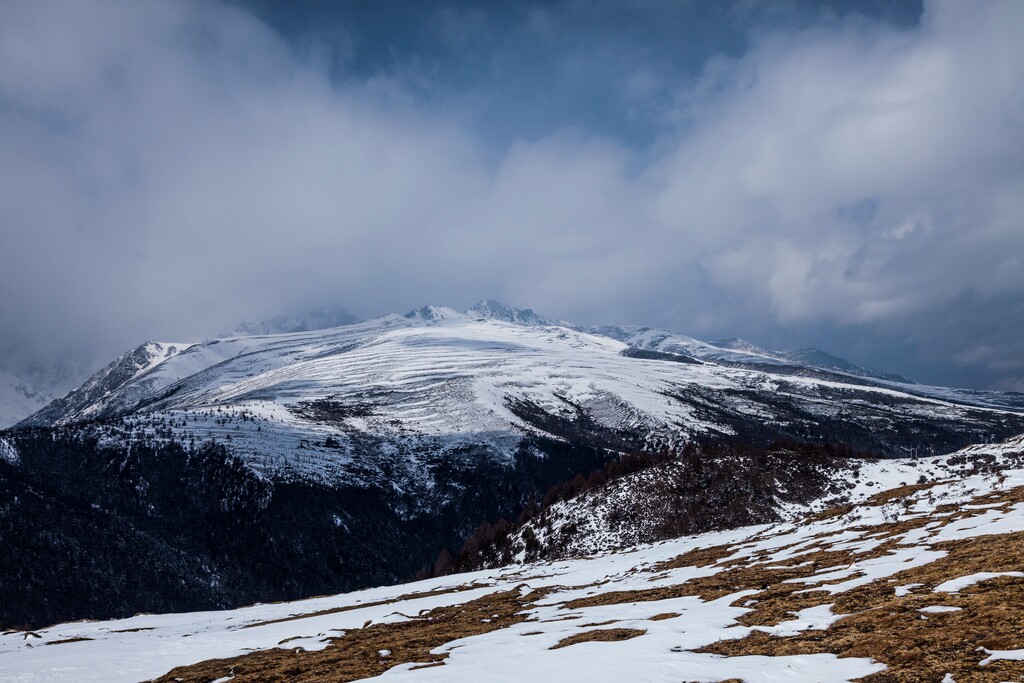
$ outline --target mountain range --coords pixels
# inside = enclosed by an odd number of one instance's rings
[[[440,549],[456,552],[481,523],[515,519],[550,488],[638,453],[711,453],[720,446],[766,449],[761,474],[747,464],[708,470],[710,497],[681,487],[664,510],[721,505],[757,473],[758,483],[736,514],[708,515],[688,528],[703,530],[784,518],[791,506],[823,493],[830,479],[853,477],[854,466],[835,460],[939,454],[1024,433],[1024,401],[1020,395],[929,387],[857,367],[819,352],[774,353],[734,340],[714,344],[659,329],[619,326],[583,327],[487,300],[465,311],[435,306],[326,329],[227,337],[199,343],[148,342],[115,360],[73,391],[0,434],[0,533],[10,550],[0,564],[0,593],[18,596],[0,608],[0,624],[119,616],[137,611],[206,609],[347,590],[404,580],[433,565]],[[804,450],[776,444],[809,444],[831,464],[807,470]],[[66,577],[69,560],[78,567],[71,582]],[[48,589],[57,582],[66,587],[59,596]]]

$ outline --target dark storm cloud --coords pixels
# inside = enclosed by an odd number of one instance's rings
[[[359,15],[322,23],[271,16],[265,7],[195,3],[12,3],[0,7],[0,317],[3,336],[122,349],[149,337],[188,338],[226,329],[245,317],[340,303],[363,317],[429,302],[461,306],[488,295],[571,319],[656,324],[703,337],[741,335],[783,346],[815,343],[863,362],[937,381],[1019,388],[1023,382],[1024,266],[1024,5],[1013,3],[928,3],[920,15],[836,4],[820,12],[800,3],[769,11],[759,4],[642,4],[627,16],[618,4],[515,5],[501,13],[461,3],[411,14],[397,27]],[[689,27],[710,42],[671,51],[673,33]]]

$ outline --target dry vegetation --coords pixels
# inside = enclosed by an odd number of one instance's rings
[[[74,637],[72,638],[62,639],[50,641],[47,642],[46,645],[55,645],[69,643],[86,641],[93,640],[92,638],[84,637]]]
[[[562,640],[549,649],[556,649],[586,642],[613,642],[624,641],[644,635],[647,631],[642,629],[622,628],[614,628],[612,629],[597,629],[575,634]]]
[[[398,603],[408,600],[430,597],[484,587],[484,584],[473,584],[441,590],[405,594],[392,599],[362,603],[354,603],[349,605],[306,613],[297,614],[277,619],[248,623],[240,628],[253,628],[262,626],[351,611],[393,603]]]
[[[193,665],[178,667],[156,680],[160,683],[204,683],[230,675],[234,683],[281,683],[293,681],[307,683],[340,683],[378,675],[394,666],[405,663],[442,664],[447,654],[432,654],[432,650],[454,640],[491,631],[525,621],[522,611],[541,595],[537,592],[522,595],[518,589],[488,595],[461,605],[437,608],[407,622],[371,625],[350,631],[338,638],[329,638],[327,648],[310,652],[301,648],[261,650],[233,658],[209,660]]]
[[[976,584],[957,594],[933,593],[934,587],[948,579],[983,572],[1021,571],[1024,567],[1024,532],[937,543],[930,547],[949,553],[944,558],[834,596],[822,590],[795,594],[807,588],[806,583],[784,584],[779,581],[796,577],[791,569],[748,568],[697,581],[706,581],[732,575],[733,582],[752,587],[765,582],[761,592],[746,599],[758,600],[752,611],[739,620],[746,625],[773,625],[790,618],[798,609],[832,603],[834,612],[848,615],[824,631],[807,631],[794,637],[776,637],[757,632],[744,639],[722,641],[702,651],[730,656],[741,655],[779,656],[830,652],[842,657],[869,657],[887,665],[888,669],[864,679],[873,683],[907,683],[941,679],[948,672],[958,681],[996,683],[1024,676],[1024,663],[998,660],[982,667],[978,663],[986,657],[980,649],[1003,650],[1024,649],[1024,579],[1002,577]],[[839,565],[837,553],[822,553],[816,556],[801,555],[793,559],[813,564],[799,568],[802,575],[810,576],[818,566]],[[1023,490],[985,496],[972,502],[976,504],[1008,504],[1021,501]],[[848,562],[881,556],[892,549],[891,540],[868,553],[849,553]],[[904,533],[916,520],[879,527],[878,531],[891,536]],[[957,607],[960,611],[941,613],[921,613],[922,608],[939,605]],[[910,595],[896,597],[895,585],[921,584]],[[969,516],[977,511],[967,511],[948,517],[949,521]]]
[[[735,546],[727,544],[712,546],[704,548],[698,548],[682,554],[666,562],[662,562],[655,566],[655,571],[664,571],[686,567],[703,567],[712,565],[735,553]]]
[[[693,596],[705,601],[729,598],[733,605],[750,608],[738,621],[748,627],[771,627],[791,619],[800,609],[829,604],[835,614],[846,615],[827,629],[805,631],[795,636],[774,636],[758,630],[741,639],[720,641],[700,651],[727,656],[753,655],[776,656],[832,653],[840,657],[872,658],[888,668],[863,680],[867,683],[912,683],[941,680],[949,672],[959,682],[996,683],[1024,678],[1024,662],[995,661],[981,668],[982,650],[1024,649],[1024,579],[1003,576],[976,584],[956,593],[934,593],[935,586],[950,579],[980,572],[1024,571],[1024,532],[982,536],[961,540],[928,543],[928,548],[946,553],[943,558],[837,594],[816,588],[815,574],[885,556],[901,546],[905,533],[938,521],[945,524],[1024,501],[1024,487],[977,497],[970,504],[988,507],[974,510],[965,505],[938,505],[944,515],[922,515],[879,525],[858,525],[856,513],[841,528],[881,542],[868,550],[834,549],[829,534],[819,534],[807,542],[744,555],[747,542],[693,550],[651,568],[655,576],[682,567],[721,565],[719,572],[677,584],[646,589],[600,592],[563,603],[568,610]],[[376,675],[402,662],[441,666],[447,654],[432,654],[432,650],[459,638],[485,633],[527,620],[526,613],[542,593],[498,592],[462,605],[429,610],[406,622],[365,626],[329,640],[324,650],[274,649],[174,669],[158,681],[206,682],[230,674],[237,683],[289,681],[348,681]],[[581,625],[582,631],[560,640],[552,649],[588,642],[615,642],[643,636],[646,630],[633,628],[594,628],[614,624],[615,620]],[[913,498],[928,497],[928,485],[912,485],[875,495],[868,504],[898,511],[909,508]],[[845,520],[851,509],[839,508],[817,516],[818,520]],[[266,622],[274,623],[368,606],[358,605]],[[956,606],[957,612],[922,613],[922,607]],[[651,621],[670,620],[679,614],[654,610]],[[896,596],[895,586],[920,584],[903,597]],[[543,623],[582,618],[571,613]],[[793,554],[776,560],[782,548]],[[862,575],[855,570],[843,579]]]

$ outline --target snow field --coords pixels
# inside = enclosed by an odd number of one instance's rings
[[[724,656],[693,651],[720,641],[741,639],[758,630],[781,637],[830,628],[840,617],[828,603],[800,609],[774,625],[743,626],[737,620],[752,609],[744,599],[759,591],[744,589],[714,599],[679,593],[657,600],[616,597],[620,592],[678,588],[733,566],[799,565],[802,558],[820,550],[866,552],[869,559],[808,572],[799,582],[837,596],[869,583],[883,583],[903,571],[927,565],[948,555],[934,544],[1024,531],[1024,502],[984,503],[975,498],[1024,488],[1024,470],[1006,470],[998,474],[932,480],[929,486],[903,493],[898,503],[869,500],[838,516],[698,535],[579,559],[503,568],[290,603],[191,614],[143,615],[116,621],[61,624],[31,633],[11,632],[0,635],[0,681],[138,681],[158,676],[176,666],[278,646],[314,650],[327,646],[325,640],[366,624],[407,621],[435,607],[460,604],[500,591],[545,591],[528,609],[529,621],[446,643],[434,652],[448,654],[443,666],[416,669],[413,662],[401,663],[377,678],[398,681],[560,680],[575,681],[719,681],[735,678],[750,682],[787,681],[850,681],[884,669],[885,664],[868,658],[839,658],[826,652],[791,656]],[[569,637],[600,629],[635,629],[643,634],[625,641],[585,642],[551,649]],[[935,591],[962,590],[998,576],[1011,580],[1024,577],[1020,572],[971,573],[948,576]],[[896,547],[876,557],[869,556],[894,523],[928,519],[928,523],[900,536]],[[714,562],[664,568],[664,564],[689,552],[722,546],[722,557]],[[906,470],[887,464],[873,475],[883,487],[901,486]],[[978,651],[978,665],[1022,658],[1020,650]],[[936,605],[920,612],[936,619],[955,613],[950,606]],[[894,595],[909,600],[914,594],[914,585],[890,584]],[[942,511],[953,505],[960,511],[956,519]]]

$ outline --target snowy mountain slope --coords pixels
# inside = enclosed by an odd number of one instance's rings
[[[697,453],[692,464],[684,457],[659,463],[557,503],[514,530],[506,544],[510,555],[520,560],[554,559],[611,551],[680,535],[676,529],[730,527],[721,518],[795,521],[828,508],[860,503],[889,487],[902,486],[1024,467],[1024,435],[997,444],[972,446],[944,457],[890,460],[822,459],[776,446],[779,459],[749,458],[730,453]],[[753,478],[768,494],[760,500],[747,490],[747,478]],[[688,485],[700,489],[697,511],[683,493]],[[716,485],[722,487],[718,500],[710,500]]]
[[[812,348],[807,348],[773,353],[791,362],[842,371],[850,374],[879,379],[905,384],[916,384],[913,381],[894,373],[880,372],[859,366],[820,350]]]
[[[58,423],[64,415],[74,415],[77,422],[105,416],[112,401],[121,404],[148,394],[155,381],[146,375],[165,361],[188,349],[190,345],[150,341],[123,355],[93,375],[81,387],[62,398],[55,400],[45,408],[29,418],[35,424]]]
[[[836,440],[891,454],[922,448],[940,452],[1024,430],[1024,415],[958,404],[951,396],[923,397],[836,373],[776,374],[766,364],[782,367],[780,360],[720,348],[689,338],[657,331],[616,328],[577,329],[487,300],[465,313],[439,307],[424,307],[405,316],[393,315],[340,328],[291,334],[227,338],[189,346],[147,345],[121,358],[75,392],[23,422],[22,426],[66,425],[96,420],[120,420],[104,429],[114,442],[136,437],[223,441],[262,474],[348,482],[366,476],[366,462],[355,463],[355,454],[371,442],[377,451],[396,453],[395,463],[411,480],[421,476],[416,451],[458,452],[482,446],[495,458],[510,458],[530,434],[582,442],[623,451],[703,439],[739,437],[760,440],[783,437]],[[700,359],[702,363],[676,363],[628,353],[635,348]]]
[[[808,348],[784,351],[772,351],[761,348],[745,340],[737,338],[729,338],[709,342],[715,346],[745,353],[751,353],[797,364],[829,370],[837,370],[855,376],[860,376],[897,382],[905,384],[915,384],[915,382],[893,373],[880,372],[851,363],[844,359],[814,348]]]
[[[751,369],[774,375],[807,377],[842,383],[890,388],[910,395],[941,400],[964,405],[1020,411],[1024,409],[1024,393],[960,389],[922,385],[892,373],[877,372],[854,364],[816,349],[807,349],[777,352],[763,349],[744,340],[735,338],[706,342],[668,331],[644,327],[606,325],[594,327],[578,327],[584,331],[617,339],[636,349],[685,356],[726,367]]]
[[[1012,606],[1024,597],[1024,470],[1007,467],[972,475],[971,461],[984,457],[997,464],[1022,448],[1021,439],[1011,443],[965,450],[952,458],[870,463],[862,469],[860,502],[788,522],[704,534],[577,559],[515,566],[290,603],[257,605],[232,611],[139,616],[115,621],[60,624],[32,632],[10,631],[0,635],[0,681],[221,681],[290,680],[477,681],[727,681],[761,682],[1010,681],[1024,677],[1024,615]]]

